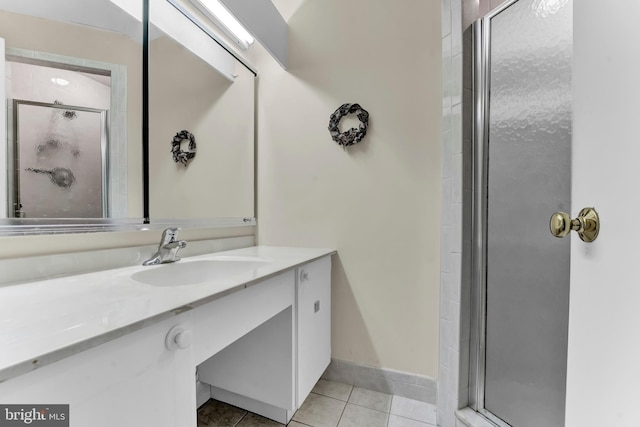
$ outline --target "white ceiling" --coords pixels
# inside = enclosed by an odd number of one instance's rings
[[[79,24],[125,34],[134,40],[141,42],[142,38],[142,27],[141,23],[109,0],[19,0],[0,0],[0,10],[34,16],[67,23]],[[142,10],[142,0],[126,0],[134,5]]]

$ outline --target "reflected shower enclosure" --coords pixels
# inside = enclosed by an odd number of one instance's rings
[[[106,156],[108,140],[106,110],[65,105],[59,102],[45,103],[20,100],[13,100],[13,113],[14,143],[12,147],[13,170],[9,206],[13,206],[13,216],[19,218],[101,218],[107,216],[107,197]]]

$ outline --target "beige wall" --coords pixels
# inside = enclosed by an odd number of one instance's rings
[[[150,42],[149,59],[151,72],[149,81],[150,121],[150,218],[254,217],[254,74],[237,62],[235,68],[236,79],[231,82],[171,38],[163,37]],[[170,150],[173,137],[184,128],[195,136],[197,147],[196,156],[186,167],[173,161]],[[183,150],[188,150],[186,141],[182,143]]]
[[[438,330],[439,244],[441,155],[440,142],[441,102],[440,2],[436,0],[406,0],[400,3],[380,0],[278,0],[274,2],[288,22],[290,34],[290,68],[285,72],[260,48],[252,58],[259,72],[258,113],[258,232],[259,244],[335,247],[338,251],[333,270],[333,357],[358,363],[437,377]],[[346,151],[332,141],[327,128],[330,113],[345,102],[359,102],[370,114],[370,127],[364,141]]]
[[[161,229],[129,232],[90,233],[52,235],[14,236],[0,237],[0,259],[8,259],[53,254],[58,254],[107,249],[148,245],[154,245],[159,242],[162,233]],[[188,228],[181,231],[179,237],[189,242],[193,241],[245,236],[254,236],[256,227],[248,226],[246,227],[211,228]],[[47,266],[35,265],[39,272],[46,271]],[[70,261],[69,266],[73,265]]]

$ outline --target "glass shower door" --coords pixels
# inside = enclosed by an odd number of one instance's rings
[[[478,410],[498,424],[519,427],[564,426],[569,295],[570,240],[557,240],[549,232],[549,217],[556,211],[571,212],[571,91],[572,9],[570,0],[518,0],[507,5],[483,19],[484,71],[484,124],[482,130],[483,158],[482,199],[480,205],[483,211],[482,302],[484,321],[481,355]]]

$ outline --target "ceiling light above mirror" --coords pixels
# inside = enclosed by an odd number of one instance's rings
[[[58,77],[53,77],[50,79],[52,83],[53,83],[60,86],[65,86],[69,85],[70,82],[68,80]]]
[[[235,17],[217,0],[188,0],[202,12],[217,26],[228,36],[234,40],[241,48],[246,50],[254,41],[253,37]]]

